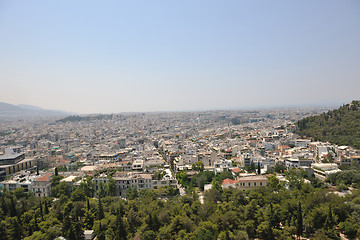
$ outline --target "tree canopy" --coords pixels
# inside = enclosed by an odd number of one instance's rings
[[[325,141],[333,143],[339,145],[348,145],[360,149],[360,101],[352,101],[351,103],[343,106],[338,109],[333,110],[316,116],[312,116],[299,120],[296,124],[298,128],[296,132],[301,136],[308,137],[312,137],[316,141]]]
[[[0,200],[0,239],[54,239],[60,236],[70,239],[84,239],[83,230],[92,228],[100,239],[255,239],[293,239],[298,236],[316,239],[339,239],[340,232],[344,233],[350,239],[360,238],[360,190],[356,190],[344,197],[333,194],[328,189],[305,183],[301,172],[289,171],[286,177],[290,188],[280,187],[281,183],[274,176],[270,176],[271,186],[259,188],[244,192],[233,188],[221,189],[219,182],[225,177],[229,177],[229,171],[216,175],[210,172],[203,171],[189,179],[188,185],[204,182],[212,183],[213,187],[203,193],[203,201],[199,196],[198,192],[193,189],[183,196],[179,196],[173,188],[147,190],[129,189],[127,200],[114,196],[104,191],[102,198],[95,193],[96,198],[86,196],[85,189],[90,189],[91,185],[71,188],[65,191],[60,191],[59,184],[55,186],[57,198],[51,197],[39,198],[30,193],[26,193],[21,190],[13,191],[4,191]]]

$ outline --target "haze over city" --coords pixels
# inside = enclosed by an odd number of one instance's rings
[[[359,98],[360,78],[360,5],[358,1],[184,1],[0,1],[0,71],[1,87],[0,102],[35,105],[42,108],[63,110],[81,113],[104,113],[150,111],[181,111],[223,109],[252,107],[343,103]]]
[[[341,1],[330,0],[304,1],[233,0],[135,1],[94,0],[32,1],[5,0],[0,3],[0,240],[153,240],[186,239],[190,240],[315,239],[360,239],[360,37],[360,2],[355,0]]]

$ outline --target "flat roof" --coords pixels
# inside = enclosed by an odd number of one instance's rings
[[[71,182],[78,176],[69,176],[65,178],[60,180],[60,182]]]
[[[258,175],[254,176],[250,176],[242,177],[238,178],[239,183],[240,182],[257,181],[268,181],[268,178],[262,175]]]
[[[80,171],[93,171],[97,170],[98,166],[85,166],[81,168]]]
[[[24,153],[14,153],[8,154],[9,153],[0,155],[0,160],[3,160],[14,159],[20,156],[24,155]]]

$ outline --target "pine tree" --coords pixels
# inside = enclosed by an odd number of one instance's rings
[[[115,238],[120,240],[122,239],[126,239],[127,233],[126,235],[126,230],[124,224],[121,212],[121,210],[118,210],[116,214],[116,221],[114,227]]]
[[[2,196],[2,202],[1,203],[2,207],[1,205],[3,213],[6,217],[8,211],[4,196]]]
[[[63,220],[62,225],[62,232],[67,239],[75,239],[70,237],[72,237],[71,235],[73,234],[72,229],[73,225],[72,227],[72,222],[69,216],[67,215],[66,215]]]
[[[44,221],[43,214],[43,209],[42,202],[40,199],[39,209],[40,207],[40,212],[41,220]]]
[[[90,211],[90,205],[89,198],[87,198],[87,210]]]
[[[59,169],[55,168],[55,176],[58,176],[58,170]]]
[[[10,211],[10,216],[13,217],[17,216],[16,204],[15,203],[13,197],[11,197],[10,205],[10,209],[9,213]]]
[[[99,231],[97,237],[98,240],[105,240],[105,233],[102,227],[101,222],[99,224]]]
[[[84,215],[84,227],[87,229],[92,229],[94,222],[94,218],[95,218],[93,213],[90,211],[86,211]]]
[[[104,217],[104,213],[103,208],[101,202],[101,198],[99,197],[98,203],[97,218],[98,220],[102,220]]]
[[[331,205],[329,205],[328,215],[325,222],[325,228],[327,229],[331,229],[333,227],[334,223],[334,221],[332,211]]]
[[[0,221],[0,240],[6,240],[8,239],[7,234],[7,233],[4,222],[2,221]]]
[[[31,236],[33,233],[34,232],[32,227],[30,224],[28,231],[28,236]]]
[[[273,207],[272,203],[270,201],[270,213],[269,220],[271,228],[277,227],[274,225],[276,225],[275,220],[274,214]]]
[[[18,217],[12,217],[8,219],[9,225],[7,229],[8,240],[9,239],[23,239],[23,228],[20,221]]]
[[[45,214],[49,214],[49,210],[47,201],[44,202],[45,208],[44,210]]]
[[[39,229],[38,223],[37,222],[37,218],[35,214],[34,221],[34,231],[38,231]]]
[[[257,170],[259,175],[261,174],[261,172],[260,163],[258,162]]]
[[[301,205],[300,200],[298,204],[297,221],[297,232],[296,232],[299,239],[303,232],[303,219]]]

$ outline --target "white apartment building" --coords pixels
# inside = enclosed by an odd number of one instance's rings
[[[311,160],[303,160],[291,158],[285,160],[285,164],[288,171],[289,169],[295,167],[293,168],[307,167],[311,167],[311,164],[314,162]]]
[[[231,160],[227,160],[223,159],[225,160],[219,160],[214,163],[215,173],[216,174],[220,172],[227,171],[232,167],[232,162]]]
[[[126,197],[126,193],[127,189],[136,187],[138,190],[145,189],[152,189],[155,187],[168,186],[169,184],[176,188],[177,182],[175,178],[171,178],[167,177],[159,180],[152,180],[152,174],[140,174],[130,173],[125,176],[112,177],[115,181],[116,189],[117,190],[116,194],[117,196]],[[103,174],[93,179],[93,181],[95,184],[95,189],[96,191],[100,189],[100,185],[101,183],[105,184],[109,181],[108,177],[104,174]]]

